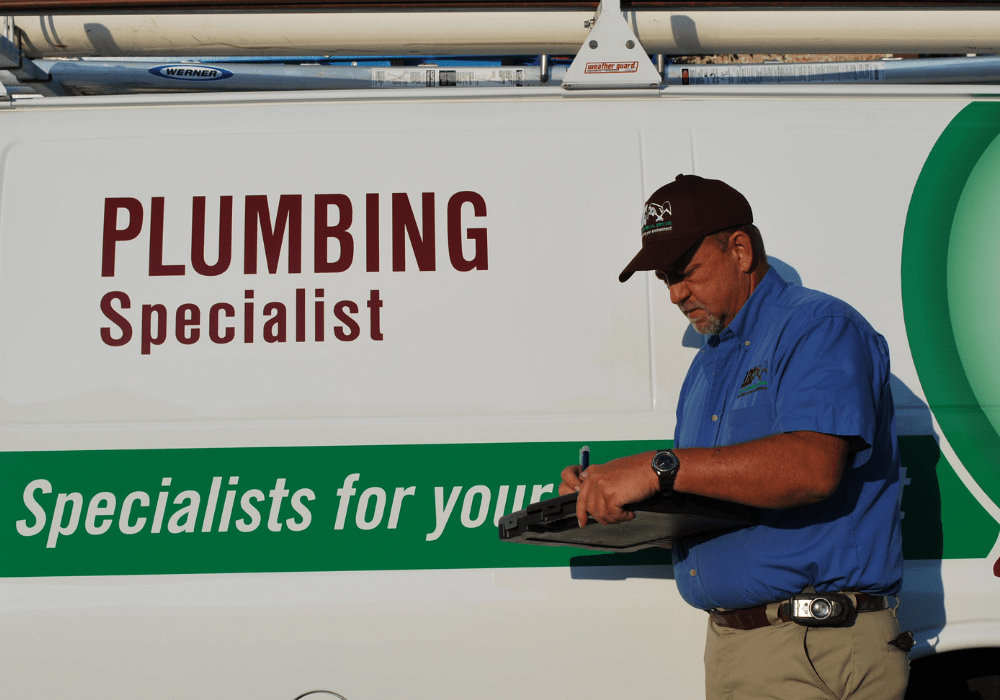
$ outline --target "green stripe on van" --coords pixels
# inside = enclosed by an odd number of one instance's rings
[[[0,538],[0,577],[525,567],[670,562],[667,550],[653,549],[629,555],[596,553],[570,548],[500,543],[494,523],[498,513],[508,513],[535,500],[553,495],[562,466],[577,462],[579,443],[506,443],[496,444],[27,452],[0,453],[0,504],[3,520]],[[956,478],[930,436],[899,438],[909,480],[903,496],[905,549],[908,558],[986,556],[998,530]],[[594,462],[666,446],[670,441],[590,442]],[[947,515],[957,509],[963,514],[942,535],[942,502]]]
[[[964,485],[940,450],[933,435],[918,436],[901,436],[898,440],[907,483],[904,487],[901,508],[903,515],[903,548],[905,558],[926,560],[987,557],[1000,534],[1000,525],[989,514]]]

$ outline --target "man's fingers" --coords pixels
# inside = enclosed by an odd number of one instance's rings
[[[561,472],[561,476],[563,483],[571,487],[578,487],[581,483],[581,470],[580,465],[570,465]]]
[[[623,509],[606,498],[600,511],[600,517],[592,513],[593,517],[603,524],[617,524],[635,519],[635,513]]]
[[[595,482],[596,480],[586,481],[581,489],[577,501],[577,516],[579,527],[585,527],[589,517],[601,524],[611,524],[615,521],[609,517],[609,507],[606,496]]]
[[[579,527],[583,528],[586,526],[588,518],[588,510],[586,504],[585,493],[580,493],[576,505],[576,513]]]
[[[577,501],[577,517],[580,527],[586,527],[588,516],[601,524],[608,525],[631,520],[636,516],[632,512],[623,510],[610,501],[608,494],[600,492],[598,488],[591,484],[585,484],[585,488],[581,491]]]
[[[618,523],[631,521],[636,517],[634,512],[632,511],[623,510],[619,509],[619,512],[616,517],[616,522]]]
[[[580,465],[572,465],[565,468],[561,473],[562,482],[558,488],[559,495],[566,495],[574,492],[579,491],[582,482],[580,473],[581,469]]]
[[[592,465],[584,472],[578,464],[565,468],[561,474],[563,481],[559,488],[560,496],[577,492],[576,513],[579,526],[586,527],[588,517],[601,524],[614,524],[634,520],[635,513],[624,509],[627,504],[640,501],[652,494],[646,478],[649,469],[646,460],[647,455],[642,455],[641,459],[625,458],[606,463]]]

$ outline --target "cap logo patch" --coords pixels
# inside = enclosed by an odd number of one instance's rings
[[[672,216],[672,207],[670,201],[666,201],[662,204],[652,203],[647,204],[643,212],[642,231],[642,236],[645,236],[656,231],[672,229],[672,221],[664,221],[665,217]]]

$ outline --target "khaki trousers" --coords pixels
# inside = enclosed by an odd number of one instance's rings
[[[904,697],[909,674],[908,654],[887,643],[899,635],[899,627],[892,610],[858,613],[853,625],[845,627],[805,627],[792,622],[777,621],[774,625],[746,631],[720,627],[710,620],[705,654],[706,696],[708,700],[899,700]]]

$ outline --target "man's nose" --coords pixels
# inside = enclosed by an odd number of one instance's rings
[[[687,299],[690,294],[686,284],[682,280],[674,283],[668,283],[671,303],[678,305]]]

